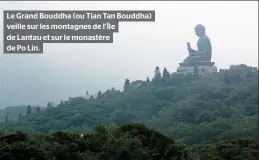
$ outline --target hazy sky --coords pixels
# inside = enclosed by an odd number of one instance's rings
[[[44,44],[44,55],[2,55],[2,38],[0,42],[0,108],[12,105],[28,104],[35,105],[45,105],[50,101],[60,102],[61,99],[66,100],[70,96],[84,96],[87,89],[93,95],[99,90],[103,91],[112,87],[120,89],[123,85],[126,77],[133,81],[139,79],[145,80],[148,75],[151,79],[155,68],[158,65],[162,71],[165,66],[171,72],[175,71],[178,65],[188,54],[186,47],[186,42],[189,41],[193,48],[197,49],[196,44],[197,38],[194,33],[194,28],[196,24],[202,24],[206,26],[207,34],[210,37],[213,48],[213,54],[212,59],[218,68],[227,68],[232,64],[245,64],[253,66],[258,66],[258,2],[184,2],[0,2],[0,8],[1,12],[0,19],[0,37],[3,37],[2,29],[3,14],[2,10],[34,10],[38,9],[45,10],[156,10],[156,22],[124,22],[119,24],[119,33],[114,34],[114,44]]]

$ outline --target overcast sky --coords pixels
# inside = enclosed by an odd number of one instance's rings
[[[0,109],[8,106],[24,104],[39,105],[44,105],[53,100],[57,102],[68,99],[69,96],[84,96],[87,89],[93,95],[99,90],[103,91],[112,87],[120,89],[123,85],[126,77],[132,81],[140,79],[145,80],[147,76],[152,78],[155,67],[159,66],[161,70],[165,67],[171,72],[175,71],[179,64],[188,54],[186,47],[186,42],[190,42],[193,48],[197,48],[196,44],[197,38],[194,33],[194,28],[196,24],[203,24],[206,28],[208,37],[210,37],[213,48],[213,54],[212,59],[218,68],[227,68],[233,64],[246,64],[252,66],[258,66],[258,2],[184,2],[0,2],[0,8],[1,12],[0,19],[0,37],[2,37],[2,28],[3,14],[2,10],[34,10],[38,9],[43,10],[156,10],[156,22],[124,22],[119,24],[119,33],[114,34],[114,44],[44,44],[44,54],[40,55],[2,55],[2,38],[0,43]]]

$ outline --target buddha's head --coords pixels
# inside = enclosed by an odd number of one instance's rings
[[[199,37],[203,37],[205,34],[205,27],[203,25],[199,24],[197,26],[196,24],[195,31],[196,35]]]

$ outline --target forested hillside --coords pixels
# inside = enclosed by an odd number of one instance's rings
[[[202,145],[188,146],[178,143],[162,134],[144,126],[143,124],[129,124],[113,129],[107,129],[102,126],[96,126],[95,131],[86,133],[82,136],[71,132],[65,132],[59,131],[49,134],[36,133],[30,134],[25,134],[21,132],[13,133],[0,133],[0,160],[258,160],[258,142],[254,140],[244,139],[239,139],[228,141],[219,142],[213,145]]]
[[[133,81],[126,79],[123,92],[112,88],[103,93],[99,91],[97,96],[87,95],[84,97],[75,97],[63,101],[55,107],[50,105],[44,111],[34,112],[30,112],[24,116],[19,117],[19,120],[11,120],[1,123],[0,130],[13,131],[19,130],[26,132],[42,132],[47,133],[60,130],[67,130],[80,133],[93,130],[94,126],[100,124],[108,127],[113,128],[119,125],[135,122],[142,123],[149,127],[162,133],[178,142],[189,144],[194,144],[215,143],[221,140],[228,140],[236,138],[256,138],[258,135],[258,72],[257,68],[244,65],[237,65],[225,70],[220,70],[217,74],[205,76],[171,74],[165,69],[161,70],[156,66],[154,77],[141,81],[142,80]]]
[[[23,105],[19,105],[21,106],[13,106],[7,107],[3,109],[0,109],[0,122],[3,121],[13,120],[17,120],[19,119],[19,115],[22,116],[27,114],[27,112],[30,112],[28,109],[27,111],[28,107],[29,106]],[[37,112],[42,109],[44,109],[43,107],[39,108],[38,106],[34,107],[35,106],[31,106],[31,111],[32,112]]]

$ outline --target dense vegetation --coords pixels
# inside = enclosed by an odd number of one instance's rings
[[[141,124],[128,124],[115,129],[111,129],[109,130],[101,126],[96,127],[95,132],[89,133],[85,133],[82,137],[81,135],[69,132],[59,131],[49,134],[35,133],[28,135],[21,132],[13,133],[0,133],[0,160],[81,160],[257,160],[258,156],[258,143],[255,141],[247,139],[242,139],[220,142],[214,145],[200,146],[194,146],[188,147],[185,145],[177,144],[176,142],[160,133],[148,128]]]
[[[113,88],[103,93],[99,92],[96,96],[86,94],[86,97],[76,97],[63,101],[55,107],[49,103],[46,109],[36,109],[32,111],[31,106],[27,107],[27,111],[24,111],[25,115],[17,114],[18,120],[13,120],[7,116],[5,122],[1,123],[0,129],[7,131],[15,131],[19,130],[27,133],[38,132],[47,133],[60,130],[67,130],[79,133],[86,131],[92,131],[95,126],[101,124],[105,126],[114,127],[118,125],[126,124],[136,122],[142,123],[151,128],[156,130],[181,143],[190,144],[208,144],[215,143],[221,140],[228,140],[236,138],[255,138],[258,134],[258,72],[257,68],[244,65],[236,65],[212,75],[201,76],[195,75],[188,75],[170,74],[165,67],[161,74],[159,67],[156,67],[153,79],[148,78],[144,81],[139,80],[132,82],[128,79],[125,81],[124,90],[120,91]]]
[[[31,113],[32,112],[39,112],[37,111],[42,110],[45,108],[40,108],[39,110],[38,106],[34,107],[34,106],[29,107],[25,105],[20,105],[22,106],[15,106],[7,107],[3,109],[0,109],[0,122],[3,121],[8,121],[8,119],[11,120],[17,120],[19,119],[19,115],[22,116],[22,115],[26,115],[28,110],[29,113],[30,110],[27,109],[31,108]]]

